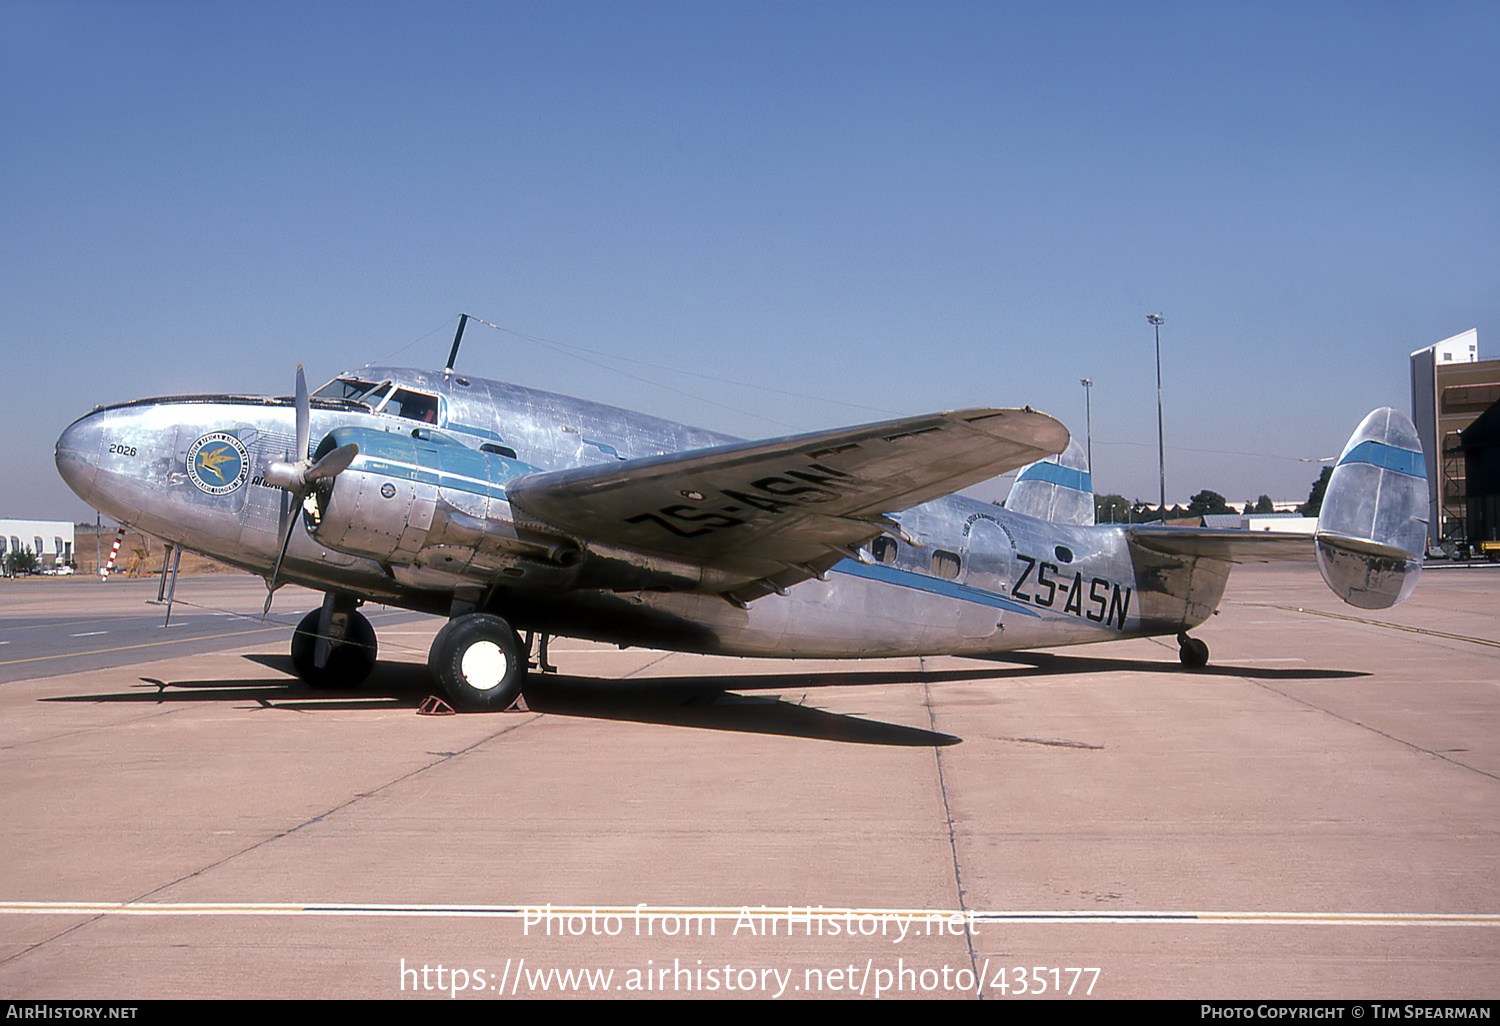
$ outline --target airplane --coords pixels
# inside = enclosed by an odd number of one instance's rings
[[[444,371],[375,366],[343,373],[310,395],[299,363],[294,396],[198,395],[146,399],[95,408],[61,433],[54,456],[61,476],[82,499],[118,522],[267,578],[267,611],[279,586],[292,581],[325,593],[294,631],[290,655],[298,676],[314,688],[356,687],[376,664],[378,638],[358,606],[371,602],[447,617],[431,646],[428,667],[437,691],[458,711],[501,711],[515,704],[527,679],[533,635],[544,670],[548,637],[566,636],[639,647],[726,655],[819,658],[993,654],[1139,637],[1176,635],[1183,665],[1206,666],[1208,646],[1187,634],[1215,612],[1234,563],[1314,559],[1332,591],[1357,608],[1387,608],[1407,598],[1419,579],[1427,516],[1424,456],[1413,422],[1394,408],[1374,410],[1355,430],[1332,472],[1315,535],[1095,523],[1092,485],[1082,450],[1060,422],[1029,407],[965,409],[751,442],[617,408],[453,371],[466,314]],[[958,495],[957,491],[1016,469],[1020,474],[1003,506]]]

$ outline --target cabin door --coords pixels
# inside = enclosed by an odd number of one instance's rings
[[[1006,595],[1008,591],[1007,571],[1013,559],[1012,547],[1007,535],[993,520],[977,519],[970,526],[963,553],[964,573],[963,582],[967,587],[989,595]],[[1002,610],[996,606],[974,601],[962,601],[959,614],[958,631],[960,637],[975,639],[988,638],[996,632]]]

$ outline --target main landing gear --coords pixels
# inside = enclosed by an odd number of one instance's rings
[[[531,635],[524,646],[516,631],[503,619],[488,613],[469,612],[454,616],[434,637],[427,666],[440,692],[455,710],[470,712],[502,711],[511,707],[520,696],[526,678]],[[376,633],[368,620],[355,609],[359,602],[351,596],[327,592],[322,607],[307,614],[298,625],[291,642],[291,656],[297,675],[311,687],[322,689],[353,688],[362,682],[374,667],[377,653]],[[542,635],[538,661],[543,672],[556,672],[547,662],[546,635]]]
[[[363,681],[374,667],[378,648],[375,631],[366,618],[356,610],[357,600],[350,596],[326,592],[322,607],[307,614],[298,625],[291,642],[291,658],[298,676],[312,687],[320,689],[354,688]]]
[[[433,678],[455,710],[477,712],[502,711],[510,707],[520,695],[526,675],[527,655],[517,634],[505,620],[490,614],[474,612],[453,617],[436,635],[427,661]]]
[[[1179,643],[1179,658],[1183,666],[1193,670],[1205,667],[1209,661],[1209,649],[1203,641],[1189,637],[1186,632],[1181,632],[1176,636]]]

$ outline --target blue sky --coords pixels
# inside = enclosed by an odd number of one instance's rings
[[[317,381],[371,361],[441,366],[460,311],[514,330],[470,329],[459,364],[466,372],[600,400],[746,436],[769,436],[962,406],[1032,404],[1084,434],[1083,376],[1092,378],[1095,488],[1150,499],[1157,493],[1155,375],[1148,312],[1162,311],[1168,501],[1208,487],[1232,499],[1304,498],[1318,468],[1297,458],[1333,455],[1369,408],[1410,406],[1407,353],[1476,326],[1482,357],[1500,356],[1500,135],[1493,55],[1500,10],[1494,3],[675,3],[31,3],[0,3],[0,348],[7,380],[0,516],[93,518],[54,473],[51,446],[66,424],[95,405],[151,395],[229,390],[287,394],[299,359]]]

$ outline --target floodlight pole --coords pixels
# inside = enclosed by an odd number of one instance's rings
[[[1164,316],[1160,313],[1147,315],[1148,320],[1154,327],[1155,333],[1158,412],[1160,493],[1159,514],[1162,522],[1165,522],[1164,446],[1164,435],[1162,413],[1162,399],[1160,341],[1160,327],[1164,322]]]
[[[1085,390],[1086,404],[1086,428],[1087,450],[1087,462],[1088,472],[1092,478],[1091,431],[1091,390],[1093,383],[1089,378],[1081,378],[1080,382]]]

